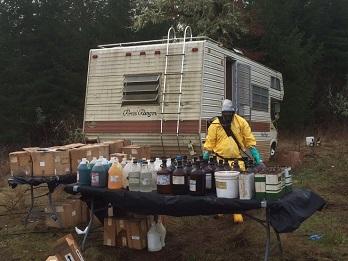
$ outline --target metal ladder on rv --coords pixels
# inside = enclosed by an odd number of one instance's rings
[[[175,30],[172,26],[168,31],[165,61],[164,79],[162,96],[161,113],[161,138],[163,153],[165,155],[163,140],[164,126],[165,119],[165,115],[177,115],[176,128],[176,133],[177,143],[180,154],[181,152],[179,141],[180,119],[181,110],[182,106],[181,102],[182,94],[182,88],[184,72],[184,65],[186,53],[186,45],[187,33],[189,32],[190,41],[192,41],[192,31],[190,26],[186,26],[184,32],[184,36],[182,46],[182,53],[169,53],[171,39],[174,43],[177,40]],[[179,72],[168,72],[168,61],[170,57],[174,57],[176,56],[181,56],[181,68]],[[167,92],[167,83],[168,77],[172,76],[176,76],[180,74],[179,90],[176,92]],[[167,104],[178,104],[176,112],[166,112],[165,109]],[[170,95],[177,96],[177,101],[167,102],[166,100]],[[171,38],[171,32],[173,32],[173,38]]]

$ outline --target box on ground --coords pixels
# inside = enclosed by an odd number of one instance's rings
[[[71,149],[70,152],[70,156],[72,173],[76,173],[77,172],[77,168],[82,158],[85,158],[90,161],[94,158],[93,157],[99,158],[99,156],[102,156],[106,158],[109,158],[109,145],[107,144],[89,144],[91,145],[87,145],[77,148]]]
[[[140,159],[144,158],[149,159],[151,158],[151,147],[149,146],[130,145],[129,145],[122,148],[122,153],[130,155],[135,158]]]
[[[13,152],[9,154],[10,168],[12,177],[13,176],[32,176],[32,162],[31,157],[29,152],[25,151],[16,151],[18,152]]]
[[[68,150],[57,150],[57,148],[49,148],[45,149],[39,149],[35,151],[30,152],[33,164],[33,176],[44,176],[65,175],[71,173],[70,166],[70,158]]]
[[[141,250],[147,247],[147,234],[148,230],[147,221],[146,219],[131,219],[127,220],[127,236],[128,248]]]
[[[79,224],[82,223],[83,218],[82,217],[82,212],[81,201],[76,199],[77,200],[67,200],[66,202],[61,205],[55,207],[55,210],[57,214],[57,217],[54,216],[54,214],[51,209],[47,208],[45,208],[45,213],[47,213],[46,220],[46,224],[49,228],[50,227],[60,228],[60,222],[63,228],[68,228]]]
[[[127,239],[127,229],[126,225],[127,223],[127,219],[121,219],[113,217],[109,217],[104,219],[104,245],[111,246],[122,247],[126,247],[128,246]]]
[[[69,234],[59,239],[56,244],[54,248],[55,253],[55,257],[56,257],[58,261],[72,260],[77,261],[84,261],[84,259],[78,246],[76,242],[71,234]]]

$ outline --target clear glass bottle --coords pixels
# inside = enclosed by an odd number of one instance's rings
[[[152,189],[153,191],[157,190],[157,171],[155,169],[155,160],[156,159],[152,158],[149,163],[149,171],[150,171],[152,175],[152,179],[151,183]]]
[[[143,161],[141,166],[140,179],[140,191],[143,192],[151,192],[152,190],[152,174],[150,170],[149,171],[148,163],[147,161]]]
[[[140,189],[140,167],[137,160],[135,159],[134,158],[133,163],[128,174],[128,178],[129,188],[130,191],[139,191]]]

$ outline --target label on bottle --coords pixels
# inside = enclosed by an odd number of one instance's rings
[[[79,172],[80,171],[77,171],[77,181],[78,183],[80,179]]]
[[[221,189],[227,189],[227,183],[226,182],[216,181],[216,188]]]
[[[140,236],[131,236],[131,239],[134,240],[140,240]]]
[[[173,184],[178,185],[184,185],[185,183],[185,176],[173,176]]]
[[[129,179],[129,184],[139,184],[140,183],[140,179],[136,177],[129,177],[128,181]]]
[[[157,185],[170,185],[170,176],[168,175],[157,175]]]
[[[115,183],[117,183],[119,180],[119,176],[109,176],[110,178],[110,182]]]
[[[211,189],[212,187],[212,174],[210,173],[206,173],[206,189]]]
[[[99,173],[93,172],[91,174],[91,186],[99,186]]]
[[[189,188],[190,186],[190,191],[195,192],[196,190],[196,180],[190,180],[190,184]]]
[[[147,186],[145,185],[150,185],[150,179],[146,178],[145,178],[141,179],[141,181],[142,185]]]

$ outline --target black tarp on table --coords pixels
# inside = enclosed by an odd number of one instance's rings
[[[50,192],[53,192],[55,188],[61,184],[71,184],[76,183],[76,175],[73,175],[69,174],[71,175],[51,176],[12,176],[8,178],[8,184],[13,188],[14,188],[18,185],[23,185],[38,186],[42,184],[47,184],[48,187]]]
[[[180,195],[176,196],[170,195],[162,195],[155,192],[150,192],[146,193],[140,192],[132,192],[125,190],[109,190],[105,188],[98,188],[86,186],[68,185],[64,188],[66,192],[72,194],[79,192],[85,200],[93,197],[96,201],[97,205],[110,203],[118,208],[138,214],[149,215],[188,216],[202,215],[229,214],[238,213],[254,209],[261,208],[261,202],[257,200],[245,200],[218,198],[214,195],[200,196]],[[278,233],[289,232],[293,231],[298,228],[303,221],[309,217],[316,211],[321,209],[326,203],[322,198],[313,192],[305,189],[295,189],[293,192],[289,193],[279,200],[268,202],[268,207],[270,211],[270,220],[271,224]],[[98,214],[105,216],[105,211]]]

